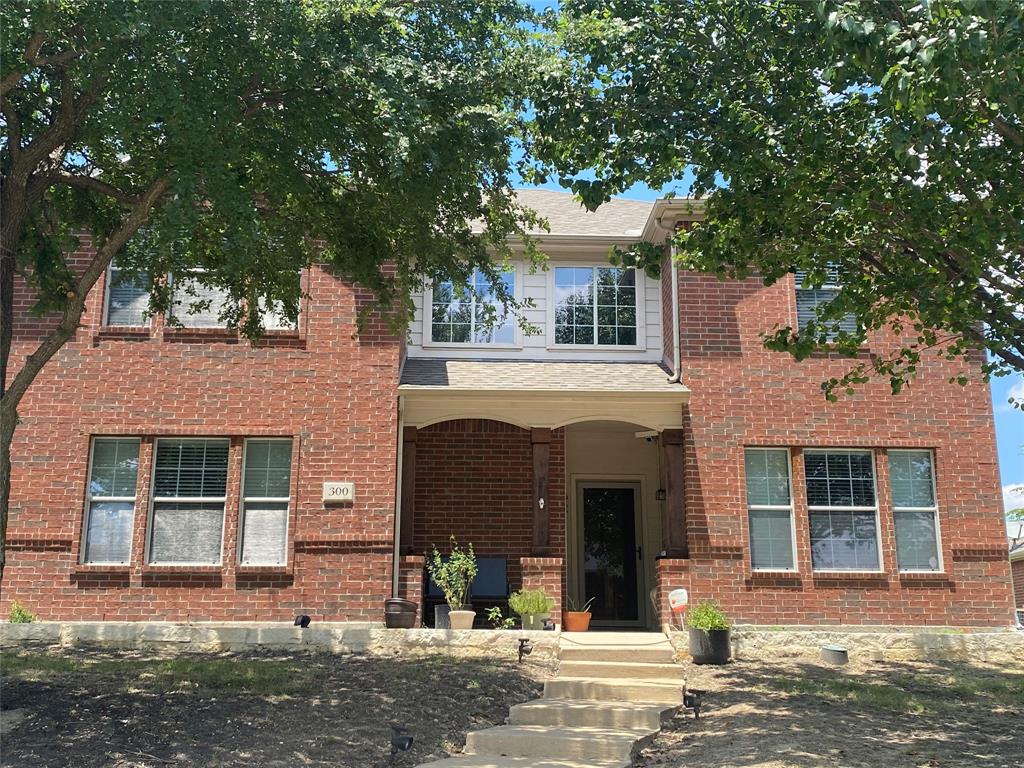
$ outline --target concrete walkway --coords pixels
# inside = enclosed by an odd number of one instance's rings
[[[588,633],[563,633],[560,640],[560,665],[557,677],[545,683],[544,698],[511,707],[509,724],[468,733],[465,755],[421,765],[421,768],[629,768],[636,753],[656,736],[664,721],[673,715],[682,702],[683,668],[673,663],[673,650],[665,636],[658,633],[622,632],[592,632]]]

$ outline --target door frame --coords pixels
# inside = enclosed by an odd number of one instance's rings
[[[628,488],[633,490],[634,504],[634,521],[636,542],[642,553],[644,537],[643,502],[645,490],[644,475],[608,475],[573,474],[570,478],[572,492],[570,496],[571,504],[570,526],[568,541],[572,541],[567,585],[575,598],[584,597],[583,542],[583,489],[588,488]],[[593,626],[611,628],[642,629],[647,627],[647,577],[645,560],[641,556],[637,564],[637,619],[632,621],[594,620]]]

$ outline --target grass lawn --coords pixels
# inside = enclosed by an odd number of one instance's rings
[[[539,696],[546,670],[540,665],[435,656],[395,658],[349,655],[269,654],[179,655],[163,658],[127,652],[76,651],[3,653],[0,661],[3,734],[0,765],[134,768],[170,766],[347,766],[366,768],[388,765],[392,722],[406,726],[416,736],[413,749],[396,757],[393,766],[412,766],[463,744],[465,731],[504,722],[510,705]]]
[[[1024,663],[1017,669],[950,663],[853,663],[837,670],[813,660],[786,660],[769,662],[741,661],[721,668],[688,666],[688,686],[709,691],[701,719],[695,722],[690,715],[678,715],[641,759],[640,766],[694,766],[705,768],[1018,768],[1024,765]]]

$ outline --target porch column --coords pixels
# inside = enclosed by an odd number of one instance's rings
[[[417,442],[418,428],[413,426],[408,426],[403,428],[402,439],[401,519],[400,524],[400,553],[406,555],[414,553],[414,543],[415,501]]]
[[[550,554],[550,523],[549,474],[551,430],[546,428],[533,428],[531,432],[533,467],[533,531],[532,552],[533,556],[544,556]]]
[[[679,429],[667,429],[662,432],[661,441],[663,456],[664,487],[666,493],[663,524],[663,547],[669,558],[688,558],[688,553],[686,517],[684,498],[684,476],[683,431]]]

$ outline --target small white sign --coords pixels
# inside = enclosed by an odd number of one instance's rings
[[[323,502],[328,503],[342,503],[353,502],[355,497],[355,488],[354,483],[348,482],[323,482]]]

